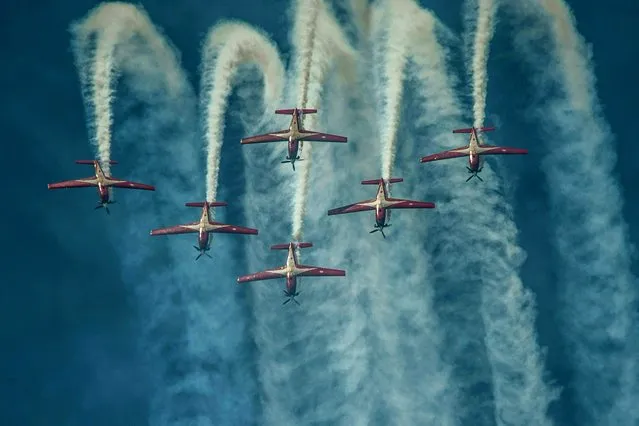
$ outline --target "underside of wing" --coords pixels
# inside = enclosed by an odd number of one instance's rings
[[[122,180],[114,178],[109,178],[106,183],[106,186],[118,188],[131,189],[145,190],[154,191],[156,187],[149,185],[130,181]]]
[[[528,150],[524,149],[507,147],[503,147],[490,145],[479,145],[477,153],[483,155],[500,155],[527,154]]]
[[[254,235],[258,235],[258,230],[252,228],[244,227],[233,225],[224,224],[216,222],[211,222],[206,230],[209,232],[218,233],[246,234]]]
[[[339,207],[328,211],[328,215],[334,215],[350,213],[365,211],[375,210],[375,207],[366,204],[375,203],[375,199],[371,199],[356,203],[345,206]]]
[[[297,269],[309,269],[306,271],[302,272],[297,275],[301,277],[306,275],[306,277],[311,276],[317,277],[324,276],[345,276],[346,272],[343,270],[327,268],[313,266],[307,265],[297,265]]]
[[[466,147],[462,147],[426,156],[421,158],[420,162],[424,163],[425,162],[429,162],[441,160],[446,159],[462,157],[469,155],[470,150],[467,146]]]
[[[199,221],[187,224],[179,225],[168,227],[163,228],[155,229],[150,232],[150,235],[154,236],[161,235],[188,234],[186,233],[198,233],[199,231],[197,227],[199,225]]]
[[[272,133],[253,136],[241,139],[240,144],[250,144],[267,143],[274,142],[287,141],[287,138],[279,135],[280,134],[286,134],[289,130],[280,130],[282,131]]]
[[[300,132],[301,134],[300,141],[328,142],[345,143],[347,142],[347,137],[332,134],[317,132],[306,130]]]
[[[97,186],[97,179],[94,177],[90,177],[81,179],[74,180],[70,180],[56,183],[48,184],[48,189],[55,189],[74,188],[89,187],[93,187]]]
[[[286,276],[282,273],[277,273],[278,269],[272,270],[263,271],[252,274],[242,276],[238,277],[237,282],[242,283],[254,281],[270,280],[272,279],[283,278]],[[281,271],[285,268],[280,268]]]
[[[387,198],[387,201],[394,203],[391,205],[385,207],[388,209],[426,209],[435,208],[435,204],[431,202],[426,202],[395,198]]]

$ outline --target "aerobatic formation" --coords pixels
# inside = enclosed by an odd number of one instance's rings
[[[109,175],[109,166],[118,163],[109,159],[110,147],[110,124],[111,120],[109,87],[113,83],[107,80],[107,84],[96,84],[92,88],[92,102],[99,106],[106,120],[97,119],[97,136],[99,148],[99,160],[77,160],[77,164],[92,164],[95,170],[95,176],[49,184],[47,189],[97,187],[99,202],[95,209],[102,208],[110,215],[109,205],[114,203],[111,188],[123,188],[155,191],[155,186],[118,179]],[[299,156],[304,142],[348,143],[348,137],[309,129],[304,126],[305,116],[317,113],[317,109],[307,107],[311,69],[312,44],[314,35],[310,35],[307,42],[311,43],[302,57],[302,83],[297,107],[288,109],[276,109],[275,114],[292,116],[288,129],[242,138],[239,144],[246,145],[281,142],[287,142],[287,155],[281,163],[290,163],[295,173],[297,162],[305,160]],[[377,179],[361,181],[362,185],[378,185],[375,198],[328,210],[328,216],[365,211],[375,211],[375,222],[370,233],[378,232],[386,239],[384,229],[390,227],[391,211],[395,209],[435,209],[435,203],[390,197],[390,184],[402,182],[403,178],[390,177],[396,134],[396,128],[388,138],[389,153],[384,160],[383,176]],[[150,236],[185,234],[197,234],[197,245],[192,246],[198,253],[194,260],[199,260],[203,255],[212,258],[209,254],[211,242],[210,234],[219,233],[258,235],[257,229],[222,223],[212,219],[211,208],[227,206],[225,202],[209,199],[201,202],[187,202],[185,206],[202,208],[199,221],[150,230]],[[313,245],[306,242],[292,241],[287,244],[274,245],[270,249],[288,249],[287,264],[279,268],[239,277],[238,283],[282,277],[286,279],[285,304],[297,296],[297,276],[345,276],[345,271],[298,264],[296,250]],[[468,181],[474,177],[481,181],[482,155],[527,154],[527,149],[501,147],[481,143],[479,134],[496,128],[479,126],[454,130],[453,133],[466,133],[470,135],[469,145],[425,156],[420,159],[422,163],[468,156]],[[100,52],[107,64],[114,52],[99,50],[102,46],[98,44],[95,51],[97,68],[93,71],[94,77],[99,75],[101,63],[97,58]],[[305,12],[309,17],[313,16],[313,32],[315,28],[319,6],[311,2],[316,8]],[[308,183],[308,170],[303,170],[298,186],[303,189]],[[301,225],[305,200],[303,196],[302,207],[295,211],[296,221]],[[207,198],[215,198],[217,186],[216,180],[207,192]],[[220,127],[223,119],[218,113],[213,113],[215,127]],[[218,92],[214,86],[208,96],[224,96],[224,91]],[[294,232],[293,239],[301,239],[300,230]],[[398,70],[388,70],[395,78]],[[219,164],[213,174],[217,180]],[[399,100],[397,96],[390,93],[390,97]],[[394,90],[395,86],[389,83],[388,87]],[[212,125],[210,116],[207,124]]]
[[[363,180],[361,185],[378,185],[376,197],[371,199],[328,210],[328,216],[365,211],[375,211],[375,221],[374,228],[370,233],[380,232],[385,239],[384,228],[388,228],[392,209],[435,209],[435,203],[389,197],[390,184],[402,182],[403,178]],[[295,161],[302,161],[298,152],[301,142],[305,141],[346,143],[348,137],[308,130],[303,127],[303,118],[305,114],[316,113],[318,109],[300,108],[275,110],[276,114],[291,114],[292,118],[288,129],[241,139],[240,144],[251,144],[277,142],[287,142],[287,157],[282,163],[291,163],[295,172]],[[150,236],[198,233],[198,244],[192,247],[198,251],[195,261],[203,255],[211,257],[208,253],[211,243],[209,233],[225,233],[251,235],[258,235],[257,229],[216,222],[209,217],[211,208],[227,206],[225,202],[214,201],[186,202],[186,207],[201,207],[202,211],[199,221],[150,230]],[[239,277],[237,283],[282,278],[286,279],[285,304],[292,300],[297,304],[297,277],[306,276],[344,276],[346,271],[298,264],[295,250],[312,246],[312,243],[293,241],[287,244],[272,245],[271,250],[288,249],[287,264],[278,268]],[[470,133],[469,145],[420,158],[422,163],[446,159],[469,156],[467,170],[471,175],[466,181],[474,177],[482,180],[478,173],[482,171],[481,156],[488,155],[527,154],[526,149],[504,147],[482,144],[479,139],[478,133],[496,130],[492,127],[454,129],[452,133]],[[155,191],[153,186],[114,178],[105,174],[98,160],[77,160],[77,164],[93,164],[95,169],[95,176],[49,184],[47,189],[54,189],[88,187],[97,187],[100,200],[95,209],[104,207],[109,214],[108,205],[114,203],[109,197],[109,187],[148,190]],[[115,160],[108,164],[118,164]]]

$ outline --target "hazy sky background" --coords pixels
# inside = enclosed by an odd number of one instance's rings
[[[155,194],[130,195],[121,190],[110,217],[93,209],[97,196],[93,190],[47,192],[45,183],[90,175],[90,168],[73,164],[74,160],[94,158],[94,148],[88,143],[84,109],[70,45],[69,25],[99,3],[79,0],[44,1],[34,2],[4,2],[0,7],[3,65],[0,69],[0,91],[3,100],[0,120],[6,152],[1,157],[5,178],[2,215],[5,252],[1,261],[0,320],[0,423],[4,425],[148,425],[157,380],[155,368],[139,343],[141,303],[130,279],[121,270],[122,247],[115,243],[127,210],[121,205],[136,196],[153,202]],[[571,372],[554,322],[556,266],[548,254],[551,246],[546,183],[538,168],[543,155],[534,151],[540,137],[530,120],[509,111],[527,108],[529,85],[522,83],[527,70],[508,49],[509,36],[500,22],[497,27],[489,61],[488,122],[495,119],[502,132],[499,142],[526,147],[532,152],[527,158],[515,160],[517,187],[514,203],[521,244],[529,256],[521,271],[524,284],[534,290],[537,295],[539,344],[549,347],[547,370],[565,390],[560,403],[553,408],[556,424],[571,424]],[[618,164],[616,169],[625,202],[623,211],[632,243],[639,241],[639,203],[634,202],[639,175],[635,125],[639,67],[638,27],[639,3],[629,0],[610,0],[605,3],[572,0],[579,31],[592,46],[598,94],[615,139]],[[277,44],[286,61],[289,57],[290,3],[276,0],[267,9],[248,0],[221,2],[186,0],[180,2],[142,1],[154,24],[161,28],[182,55],[182,64],[195,91],[199,84],[200,47],[207,30],[221,19],[238,19],[265,30]],[[241,199],[243,186],[233,155],[239,155],[239,147],[224,145],[221,182],[229,182],[222,194],[230,201]],[[422,0],[456,33],[463,31],[460,2]],[[113,158],[123,162],[112,169],[114,176],[155,184],[146,176],[138,173],[114,141]],[[175,215],[159,223],[148,223],[142,234],[154,227],[170,225],[171,220],[195,221],[198,212],[175,205]],[[223,219],[241,225],[250,226],[237,202]],[[219,238],[239,255],[248,239]],[[134,240],[126,248],[135,250],[135,244],[164,248],[169,242]],[[242,356],[250,371],[255,348],[249,344]],[[273,283],[273,310],[279,310],[281,287]],[[238,140],[240,128],[229,122],[227,140]],[[195,202],[203,197],[203,186],[184,195]],[[241,306],[250,317],[251,302],[238,293]],[[252,394],[254,414],[259,419],[260,399]],[[236,286],[233,276],[226,283],[216,279],[215,286]],[[205,258],[192,267],[214,269]],[[195,252],[187,252],[180,261],[191,263]],[[313,310],[312,300],[306,298],[304,309]],[[184,237],[183,247],[191,246],[190,237]],[[218,398],[223,398],[228,389],[220,388]],[[251,273],[243,265],[237,273]],[[363,229],[361,238],[371,238]]]

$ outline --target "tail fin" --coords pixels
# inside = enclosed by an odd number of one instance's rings
[[[78,164],[94,165],[96,161],[99,162],[99,160],[76,160],[75,163]],[[113,160],[109,160],[108,163],[112,165],[118,164],[118,162]]]
[[[275,110],[275,114],[279,114],[290,115],[294,113],[296,109],[277,109],[279,110]],[[307,114],[316,113],[318,109],[300,109],[302,108],[296,110],[300,111],[303,114]]]
[[[281,244],[277,244],[270,247],[271,250],[286,250],[288,249],[290,244],[293,244],[294,249],[295,248],[307,248],[312,247],[312,243],[306,242],[290,242],[292,243]]]
[[[375,179],[371,180],[367,180],[361,181],[362,186],[363,185],[376,185],[384,181],[382,180],[384,179]],[[386,183],[394,183],[403,182],[403,178],[391,178],[386,180]]]
[[[188,202],[184,204],[186,205],[184,206],[191,207],[200,207],[200,208],[204,207],[205,203],[206,202]],[[209,202],[208,205],[210,207],[222,207],[227,206],[227,202]]]
[[[453,133],[471,133],[473,129],[474,128],[461,128],[463,129],[459,129],[453,130]],[[496,127],[482,127],[480,128],[474,129],[479,132],[483,132],[494,131]]]

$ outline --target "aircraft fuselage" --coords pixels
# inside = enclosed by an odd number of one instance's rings
[[[478,144],[478,140],[476,130],[472,129],[469,146],[469,159],[468,157],[469,168],[471,172],[478,172],[480,169],[480,164],[481,162],[479,154],[477,152]]]
[[[198,246],[200,250],[207,250],[209,246],[209,233],[206,228],[206,226],[209,222],[209,207],[206,203],[202,208],[202,212],[200,220],[200,226],[198,234]]]
[[[299,141],[293,137],[293,135],[291,135],[290,137],[289,135],[288,146],[288,154],[287,159],[292,160],[292,161],[296,160],[298,156],[299,146]]]
[[[390,211],[385,208],[387,203],[385,203],[387,196],[386,190],[383,182],[379,184],[378,191],[376,198],[376,202],[375,219],[377,227],[385,227],[390,215]]]
[[[97,189],[100,200],[100,203],[104,205],[109,203],[109,191],[108,186],[104,184],[105,182],[105,176],[97,160],[94,164],[95,175],[97,182]]]

